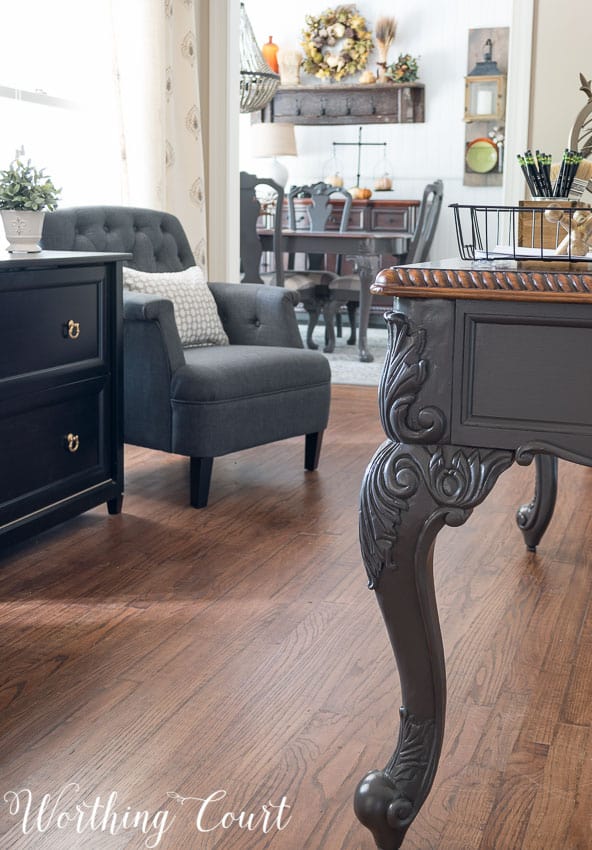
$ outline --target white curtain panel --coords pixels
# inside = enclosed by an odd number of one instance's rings
[[[195,0],[111,0],[114,52],[114,77],[121,132],[121,157],[124,204],[167,210],[179,218],[187,234],[197,263],[207,276],[207,242],[204,188],[205,182],[198,77]]]

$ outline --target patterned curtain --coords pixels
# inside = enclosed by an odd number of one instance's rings
[[[197,65],[194,0],[111,0],[114,53],[114,74],[121,132],[121,157],[124,203],[134,206],[147,206],[171,212],[179,218],[186,232],[196,260],[207,278],[207,242],[204,188],[205,182]]]

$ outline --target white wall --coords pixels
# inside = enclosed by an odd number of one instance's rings
[[[240,192],[239,171],[236,166],[239,159],[237,125],[236,117],[239,113],[239,6],[236,0],[199,0],[202,11],[202,20],[207,19],[208,26],[202,28],[200,44],[203,50],[203,39],[207,37],[208,69],[206,104],[203,121],[206,139],[205,149],[207,181],[206,196],[209,262],[208,267],[209,280],[216,281],[239,282],[240,242],[238,197]]]
[[[592,31],[592,0],[569,0],[560,4],[555,0],[536,0],[535,5],[533,66],[530,133],[529,143],[533,149],[537,148],[553,153],[558,161],[568,143],[569,134],[576,115],[588,101],[586,95],[580,91],[579,72],[589,80],[592,76],[592,52],[590,46],[590,35]]]
[[[420,198],[425,184],[436,178],[443,178],[445,190],[443,211],[431,254],[433,259],[454,256],[458,253],[451,212],[446,206],[453,202],[503,203],[503,188],[475,188],[463,186],[465,127],[463,120],[464,102],[464,78],[467,72],[468,28],[511,26],[513,0],[407,0],[398,0],[391,8],[381,0],[359,0],[357,6],[372,30],[378,17],[391,13],[398,21],[397,35],[389,54],[389,61],[395,61],[400,52],[419,56],[420,80],[425,83],[426,121],[420,124],[363,125],[363,141],[388,142],[387,155],[393,166],[394,190],[390,193],[380,193],[377,197]],[[245,6],[260,45],[271,35],[280,47],[298,47],[306,14],[320,14],[329,5],[326,0],[313,0],[306,4],[271,3],[267,0],[247,0]],[[320,127],[295,127],[299,157],[283,159],[290,171],[289,184],[320,180],[324,163],[332,156],[332,141],[357,141],[358,125],[333,125]],[[250,158],[249,132],[250,116],[241,116],[240,133],[240,168],[257,172],[257,161]],[[362,185],[372,186],[373,169],[381,148],[368,148],[362,154]],[[337,148],[343,162],[350,156],[350,167],[346,169],[346,180],[355,183],[355,149]],[[375,71],[377,58],[370,57],[369,67]],[[314,83],[314,78],[303,76],[300,81]]]

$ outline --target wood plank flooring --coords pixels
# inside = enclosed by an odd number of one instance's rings
[[[203,512],[189,509],[187,459],[127,447],[124,514],[111,518],[101,507],[6,552],[0,559],[0,847],[4,850],[132,850],[155,846],[169,850],[372,850],[374,843],[352,814],[352,794],[365,771],[385,764],[394,746],[400,697],[395,665],[373,593],[367,589],[357,541],[357,501],[363,470],[382,439],[375,388],[335,386],[330,423],[317,474],[303,471],[304,439],[291,440],[215,460],[210,506]],[[449,703],[443,756],[433,791],[404,843],[405,850],[589,850],[592,846],[592,536],[591,531],[592,471],[560,462],[560,495],[556,514],[537,554],[527,553],[514,522],[515,507],[530,498],[533,469],[512,467],[462,529],[443,529],[436,547],[435,570],[448,670]],[[106,825],[121,826],[126,811],[131,828],[109,832],[98,808],[93,821],[55,823],[60,811],[106,801],[116,791]],[[199,800],[223,789],[227,797],[207,804],[198,830]],[[240,825],[215,826],[227,811],[246,813]],[[30,820],[24,821],[25,788],[31,791]],[[53,796],[39,820],[35,820],[44,794]],[[133,814],[148,810],[144,834]],[[153,820],[156,810],[169,810],[168,821]]]

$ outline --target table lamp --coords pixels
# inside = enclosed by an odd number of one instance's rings
[[[294,125],[286,123],[266,122],[251,124],[251,152],[253,157],[268,160],[263,166],[263,171],[258,168],[258,176],[271,178],[282,187],[286,186],[288,179],[288,168],[276,158],[280,156],[297,156]]]

